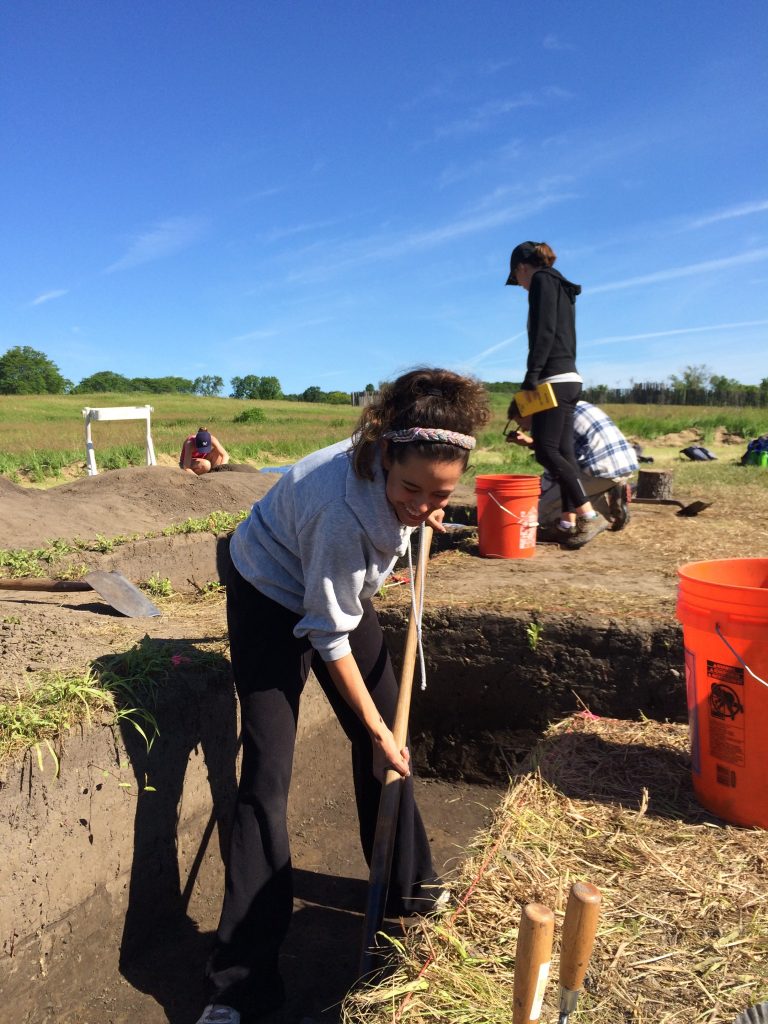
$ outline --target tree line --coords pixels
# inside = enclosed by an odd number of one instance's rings
[[[0,395],[123,393],[140,392],[156,394],[166,393],[193,394],[203,397],[218,397],[224,389],[224,379],[217,375],[203,375],[193,380],[178,376],[130,378],[112,371],[100,371],[84,378],[77,385],[64,377],[55,363],[43,353],[28,346],[15,346],[0,356]],[[284,394],[277,376],[246,375],[233,377],[230,382],[231,389],[230,396],[239,399],[283,400],[340,404],[350,404],[350,393],[339,391],[326,392],[313,385],[298,394]],[[365,390],[374,388],[369,384]]]
[[[75,384],[63,377],[55,363],[44,354],[28,346],[16,346],[0,357],[0,394],[75,394],[144,392],[157,394],[166,393],[194,394],[203,397],[217,397],[224,391],[224,380],[219,375],[203,375],[194,379],[172,376],[156,378],[142,377],[130,378],[112,371],[99,371]],[[604,385],[586,386],[581,396],[588,402],[622,404],[724,405],[742,407],[768,407],[768,376],[757,385],[748,385],[714,373],[706,365],[689,365],[663,382],[631,382],[627,388],[614,388]],[[350,404],[353,396],[347,391],[325,391],[314,385],[297,394],[283,393],[278,377],[250,375],[231,378],[229,396],[238,399],[281,400],[333,404]],[[511,395],[521,387],[519,381],[484,382],[488,391]],[[364,391],[374,393],[374,384],[367,384]]]

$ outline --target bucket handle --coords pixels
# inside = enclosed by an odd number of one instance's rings
[[[498,501],[493,492],[489,491],[488,496],[500,509],[515,520],[521,525],[530,527],[539,526],[538,521],[532,521],[527,518],[527,516],[517,514],[508,509]]]
[[[752,678],[767,688],[768,688],[768,683],[753,672],[742,658],[736,651],[724,635],[720,627],[719,623],[715,623],[715,631],[737,660]]]

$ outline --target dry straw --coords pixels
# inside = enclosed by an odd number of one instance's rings
[[[395,948],[394,972],[383,983],[351,993],[343,1006],[344,1024],[432,1024],[507,1024],[511,1016],[516,931],[522,905],[533,900],[552,906],[558,923],[552,973],[541,1020],[557,1018],[557,945],[567,893],[573,880],[593,881],[603,892],[603,909],[593,956],[574,1022],[587,1019],[592,1024],[695,1024],[728,1022],[748,1006],[768,997],[768,860],[765,832],[722,825],[697,806],[691,790],[687,729],[679,725],[601,720],[585,713],[553,727],[534,753],[532,763],[515,779],[488,833],[481,834],[451,889],[459,904],[445,914],[421,920]]]

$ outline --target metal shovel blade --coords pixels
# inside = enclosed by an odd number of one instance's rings
[[[766,1024],[768,1021],[768,1000],[759,1004],[753,1006],[738,1015],[735,1019],[734,1024]]]
[[[160,611],[138,588],[119,573],[96,570],[86,575],[83,580],[108,603],[118,611],[128,617],[153,617],[161,615]]]
[[[683,516],[690,517],[695,516],[710,506],[711,502],[696,501],[686,506],[682,507],[676,514],[679,516]]]

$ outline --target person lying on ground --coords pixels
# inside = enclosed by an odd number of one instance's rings
[[[398,687],[372,599],[409,543],[412,531],[426,522],[441,532],[444,510],[467,464],[476,429],[489,421],[487,395],[480,382],[442,369],[413,369],[385,387],[375,401],[364,408],[355,436],[302,458],[259,500],[232,536],[226,587],[231,662],[241,710],[243,745],[242,767],[225,877],[225,895],[214,948],[206,970],[210,999],[197,1024],[241,1024],[273,1010],[285,1000],[278,955],[292,915],[293,891],[290,845],[286,814],[301,694],[311,667],[349,740],[362,850],[370,864],[384,771],[389,765],[403,778],[389,890],[388,910],[395,915],[429,911],[440,892],[431,857],[429,840],[415,802],[408,748],[399,749],[392,732]]]
[[[200,427],[195,435],[191,435],[185,440],[180,454],[179,465],[184,470],[199,476],[229,464],[229,455],[218,439],[205,429]]]
[[[604,411],[586,401],[580,400],[575,403],[573,426],[574,452],[578,463],[581,481],[587,495],[592,499],[607,494],[613,530],[620,530],[626,523],[628,518],[625,487],[630,478],[639,469],[634,448]],[[555,525],[563,516],[560,487],[546,470],[541,477],[541,493],[538,512],[540,526],[547,529]],[[507,442],[533,449],[533,438],[528,434],[531,418],[521,416],[513,399],[508,410],[508,419],[516,421],[518,429],[507,434]],[[571,512],[565,514],[570,522],[576,523],[576,514]]]

